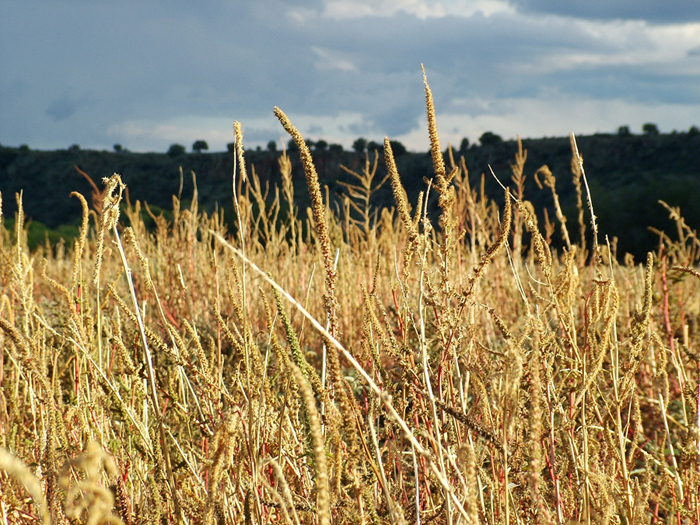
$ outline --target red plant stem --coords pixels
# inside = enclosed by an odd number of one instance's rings
[[[680,515],[679,504],[676,493],[674,484],[671,484],[670,488],[673,501],[674,505],[676,508],[676,517],[677,523],[678,525],[682,525]]]
[[[108,367],[108,375],[111,375],[113,367],[114,361],[116,357],[115,345],[113,345],[112,348],[112,352],[110,357],[110,361]]]
[[[442,388],[444,376],[444,370],[443,363],[442,360],[438,368],[438,386],[437,384],[438,392],[438,399],[442,401],[444,399],[443,394],[443,388]]]
[[[124,473],[121,479],[122,483],[126,484],[126,483],[128,479],[131,462],[127,459],[125,462]]]

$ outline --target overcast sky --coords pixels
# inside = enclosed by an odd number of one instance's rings
[[[76,142],[84,148],[108,149],[117,142],[134,151],[165,151],[172,142],[190,146],[197,138],[207,140],[211,150],[223,150],[232,139],[232,121],[242,121],[245,146],[264,145],[270,140],[288,139],[271,111],[277,104],[308,138],[349,145],[359,136],[378,141],[387,135],[414,150],[428,150],[420,63],[424,63],[435,99],[442,141],[457,143],[466,135],[473,143],[486,130],[511,138],[615,131],[622,124],[639,133],[644,122],[655,122],[663,132],[700,125],[700,1],[696,0],[299,0],[119,0],[0,0],[0,144],[45,149],[65,148]]]

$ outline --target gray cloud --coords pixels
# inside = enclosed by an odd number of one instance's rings
[[[590,19],[611,19],[644,20],[658,23],[700,21],[700,3],[696,0],[590,0],[584,1],[538,0],[511,0],[512,4],[528,12],[552,14]]]
[[[35,147],[62,147],[77,142],[85,146],[108,147],[117,140],[132,149],[166,148],[172,138],[154,136],[140,144],[128,144],[122,134],[128,122],[164,123],[193,117],[254,121],[246,135],[248,141],[277,140],[282,133],[271,112],[276,104],[289,114],[331,119],[343,114],[360,115],[354,122],[343,124],[345,132],[375,138],[404,135],[416,129],[425,112],[420,64],[425,63],[438,111],[463,112],[468,115],[497,114],[500,99],[562,96],[667,103],[700,103],[700,63],[689,47],[685,60],[694,67],[677,62],[678,71],[668,71],[667,60],[648,61],[622,56],[618,63],[605,63],[606,57],[629,53],[657,53],[658,44],[641,31],[629,30],[626,37],[606,37],[620,31],[590,31],[575,18],[537,17],[528,13],[547,12],[591,18],[597,9],[577,13],[544,0],[520,0],[517,13],[420,19],[407,14],[341,20],[324,18],[322,0],[246,2],[239,0],[120,2],[76,0],[28,0],[24,2],[6,0],[0,3],[0,143],[27,143]],[[677,13],[667,19],[677,19],[693,11],[693,4],[673,0]],[[621,1],[601,3],[600,12],[613,13],[628,5]],[[642,13],[652,13],[652,2],[635,3]],[[81,93],[80,98],[60,94]]]
[[[63,98],[56,99],[51,102],[45,111],[45,113],[55,121],[58,122],[62,121],[74,115],[85,102],[66,97],[61,97]]]

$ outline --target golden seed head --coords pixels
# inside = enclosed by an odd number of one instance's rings
[[[235,141],[235,145],[237,158],[239,169],[240,176],[243,182],[246,182],[247,178],[247,173],[244,156],[243,138],[243,134],[240,122],[236,121],[233,124],[234,129]]]

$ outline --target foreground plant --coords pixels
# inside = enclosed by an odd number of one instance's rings
[[[677,242],[663,235],[658,252],[638,266],[629,257],[620,265],[592,222],[587,243],[585,213],[594,218],[583,165],[573,138],[573,181],[579,193],[578,241],[569,231],[557,197],[557,179],[545,165],[527,179],[526,152],[520,144],[513,167],[513,191],[505,187],[498,204],[476,189],[464,162],[441,150],[432,94],[424,79],[434,175],[415,204],[408,201],[388,138],[383,145],[387,176],[375,184],[376,165],[368,157],[363,172],[346,169],[354,178],[339,216],[325,198],[303,137],[280,109],[274,111],[299,148],[312,205],[300,215],[294,205],[291,165],[285,152],[280,159],[282,190],[266,191],[253,166],[245,166],[242,128],[237,125],[233,232],[228,233],[222,214],[200,212],[195,194],[188,210],[174,196],[172,221],[151,213],[156,229],[147,231],[140,203],[123,203],[121,181],[115,174],[89,202],[77,193],[85,214],[77,243],[28,251],[21,202],[14,232],[0,228],[0,514],[5,523],[471,523],[689,523],[699,520],[699,394],[695,335],[698,313],[697,236],[669,206],[681,234]],[[535,210],[526,198],[541,178],[554,199],[551,211]],[[391,183],[396,209],[372,209],[372,192],[384,181]],[[554,248],[558,229],[562,248]]]

